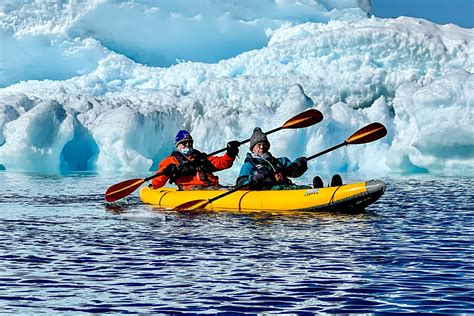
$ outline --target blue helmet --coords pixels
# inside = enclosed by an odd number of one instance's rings
[[[190,133],[186,130],[180,130],[177,134],[175,138],[175,145],[177,145],[182,142],[185,141],[192,141],[193,143],[193,139]]]

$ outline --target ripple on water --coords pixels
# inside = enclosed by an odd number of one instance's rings
[[[386,194],[365,213],[354,215],[320,213],[291,215],[215,213],[179,214],[142,205],[136,195],[118,203],[104,204],[103,197],[104,188],[117,181],[96,177],[23,177],[19,187],[17,177],[9,177],[0,173],[0,239],[2,270],[0,277],[0,308],[7,313],[193,313],[264,313],[268,312],[321,313],[400,313],[404,312],[467,313],[473,311],[474,247],[473,181],[469,178],[443,178],[416,176],[383,179],[388,183]]]

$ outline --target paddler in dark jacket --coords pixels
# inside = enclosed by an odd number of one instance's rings
[[[159,165],[158,172],[162,174],[152,180],[152,186],[155,190],[165,185],[168,180],[172,183],[174,182],[180,190],[188,190],[216,188],[219,184],[218,177],[213,174],[213,172],[223,170],[231,167],[239,151],[240,142],[236,141],[228,141],[226,153],[222,156],[210,156],[193,148],[193,140],[191,134],[185,130],[180,130],[175,138],[175,142],[176,150],[171,153],[171,155],[162,160]]]
[[[239,177],[236,182],[237,186],[249,185],[251,189],[276,189],[288,185],[293,185],[289,177],[296,178],[304,174],[308,168],[306,157],[299,157],[293,163],[286,157],[275,158],[269,151],[270,144],[266,136],[258,126],[254,130],[250,139],[250,153],[247,153],[245,161],[240,171]]]

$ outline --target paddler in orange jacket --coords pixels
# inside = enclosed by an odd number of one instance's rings
[[[226,153],[222,156],[209,156],[193,148],[193,140],[190,133],[185,130],[180,130],[175,137],[175,142],[176,150],[171,153],[171,155],[162,160],[159,165],[158,172],[162,174],[152,180],[152,186],[155,190],[165,185],[168,180],[177,185],[179,189],[184,190],[206,189],[214,188],[219,185],[218,177],[213,174],[213,172],[223,170],[231,167],[239,151],[240,142],[236,141],[228,141]]]

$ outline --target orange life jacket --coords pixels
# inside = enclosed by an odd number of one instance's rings
[[[194,150],[192,155],[186,156],[176,150],[169,156],[162,160],[159,165],[158,172],[159,173],[170,164],[175,164],[181,166],[190,166],[190,168],[183,167],[188,170],[183,174],[173,181],[180,189],[189,190],[195,186],[200,186],[207,187],[219,184],[218,177],[213,174],[213,172],[223,170],[231,167],[235,159],[228,156],[227,153],[222,156],[212,156],[206,157],[207,161],[201,161],[198,163],[193,162],[193,157],[201,152]],[[152,187],[156,189],[164,186],[169,179],[166,175],[160,175],[152,180]]]

